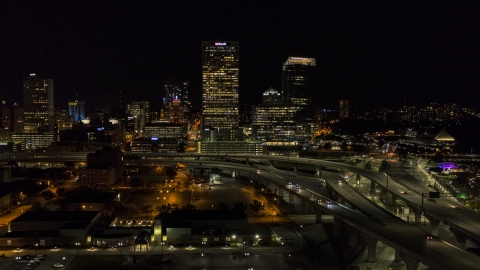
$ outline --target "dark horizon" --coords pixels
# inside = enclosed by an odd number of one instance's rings
[[[402,107],[405,98],[407,106],[422,106],[431,102],[458,103],[462,106],[475,107],[479,100],[476,93],[480,86],[480,55],[478,51],[480,24],[478,17],[480,3],[473,1],[454,2],[388,3],[373,5],[360,3],[310,2],[301,4],[271,2],[253,3],[213,1],[193,2],[166,2],[148,1],[132,4],[113,2],[16,2],[2,4],[3,40],[0,44],[0,97],[11,98],[22,104],[22,78],[36,72],[38,77],[54,79],[56,107],[63,108],[78,95],[88,108],[107,107],[110,93],[116,98],[121,90],[123,103],[145,99],[149,100],[154,108],[158,108],[164,93],[162,82],[168,80],[188,80],[191,99],[195,108],[201,107],[201,42],[205,40],[240,41],[240,110],[249,109],[251,105],[260,103],[262,93],[271,87],[281,92],[281,66],[289,56],[312,57],[317,59],[318,90],[320,94],[319,108],[337,109],[337,99],[350,99],[353,110],[377,110],[383,108],[396,109]]]

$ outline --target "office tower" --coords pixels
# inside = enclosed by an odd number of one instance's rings
[[[27,133],[53,132],[54,128],[54,96],[53,79],[45,79],[39,78],[33,73],[28,77],[23,77],[23,88],[24,124],[24,131]]]
[[[175,98],[172,103],[170,107],[170,110],[169,115],[170,115],[169,119],[169,123],[181,124],[186,122],[184,116],[183,107],[181,104],[181,100],[177,98]]]
[[[315,105],[316,99],[315,76],[316,62],[316,58],[293,57],[289,57],[282,67],[282,94],[284,99],[284,103],[288,105],[298,105],[310,110]]]
[[[263,139],[269,141],[279,141],[283,139],[290,139],[290,136],[294,137],[296,128],[295,125],[295,117],[296,113],[299,109],[299,106],[282,104],[282,94],[270,87],[267,91],[263,93],[262,104],[252,106],[252,118],[251,122],[253,135],[257,139]]]
[[[350,102],[351,101],[347,100],[340,99],[339,102],[339,118],[342,119],[349,118],[350,112]]]
[[[165,116],[170,120],[170,109],[175,99],[180,100],[183,113],[182,117],[185,119],[188,119],[191,109],[191,102],[188,95],[188,82],[184,81],[166,81],[165,84],[165,89],[166,93],[164,101],[165,111]]]
[[[141,132],[142,129],[145,124],[149,122],[150,114],[149,115],[150,109],[149,102],[147,101],[134,101],[130,104],[127,104],[127,108],[126,113],[132,115],[134,119],[134,126],[135,132]]]
[[[203,126],[219,129],[230,129],[238,127],[239,119],[239,42],[234,42],[228,41],[224,42],[204,41],[202,44],[202,102]]]
[[[85,102],[79,102],[77,97],[75,101],[68,102],[69,110],[69,114],[72,119],[76,122],[80,122],[80,121],[85,119]]]

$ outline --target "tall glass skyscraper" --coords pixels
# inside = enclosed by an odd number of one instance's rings
[[[187,120],[189,116],[191,109],[191,103],[189,99],[188,88],[188,81],[166,81],[165,84],[165,89],[166,91],[164,103],[165,117],[170,120],[170,114],[171,108],[175,100],[180,100],[183,113],[184,122],[188,122]]]
[[[54,128],[54,96],[53,79],[42,79],[37,77],[33,72],[29,77],[23,77],[23,88],[24,124],[24,130],[26,133],[53,132]]]
[[[79,122],[85,119],[85,102],[82,102],[78,101],[78,97],[75,101],[72,101],[68,102],[69,110],[69,114],[72,119],[76,122]]]
[[[238,127],[239,119],[239,42],[231,41],[204,41],[202,44],[202,101],[203,127],[210,127],[218,129],[230,129]]]
[[[284,103],[288,105],[296,105],[302,107],[301,113],[302,117],[313,117],[314,108],[316,100],[315,76],[316,62],[316,58],[293,57],[289,57],[282,67],[282,94],[284,99]]]

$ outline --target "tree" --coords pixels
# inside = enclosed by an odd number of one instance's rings
[[[146,216],[148,216],[154,211],[152,207],[153,206],[149,204],[145,204],[140,207],[140,212]]]
[[[172,204],[171,206],[168,202],[166,205],[164,204],[160,206],[157,206],[155,210],[161,213],[170,212],[172,209]]]
[[[369,161],[365,164],[364,169],[369,170],[373,169],[372,168],[371,163],[371,161]]]
[[[41,211],[45,209],[43,208],[41,203],[39,202],[33,202],[30,209],[32,211]]]
[[[236,202],[235,204],[234,202],[233,209],[240,210],[244,210],[246,209],[246,205],[242,202]]]
[[[386,160],[383,160],[379,167],[379,173],[382,173],[391,168],[390,167],[390,166]]]
[[[58,189],[57,187],[56,194],[59,196],[61,196],[63,193],[64,195],[65,189],[64,187],[59,187]]]
[[[219,202],[218,205],[218,210],[229,210],[230,208],[231,207],[224,202]]]
[[[252,205],[251,203],[249,206],[249,208],[252,210],[257,214],[259,213],[257,212],[264,210],[264,208],[263,204],[256,200],[254,200]]]
[[[55,197],[55,195],[52,191],[47,189],[48,190],[43,191],[40,195],[41,195],[43,199],[44,198],[47,202],[51,200]]]
[[[183,205],[182,210],[197,210],[195,205],[190,203],[187,203],[188,204],[184,206]]]

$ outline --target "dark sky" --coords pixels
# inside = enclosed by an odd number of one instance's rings
[[[201,40],[240,40],[240,81],[241,109],[252,103],[259,103],[263,92],[270,87],[281,90],[281,66],[288,56],[317,57],[318,73],[318,90],[321,96],[320,107],[334,108],[338,98],[350,98],[353,109],[400,108],[405,97],[408,105],[423,105],[428,102],[442,102],[455,101],[464,106],[479,106],[480,72],[480,1],[381,1],[375,5],[357,1],[232,1],[3,1],[0,5],[0,97],[14,98],[21,102],[22,78],[35,71],[39,77],[53,78],[55,85],[55,105],[64,109],[78,92],[80,100],[86,101],[87,108],[107,106],[110,92],[114,95],[113,104],[118,107],[118,91],[122,91],[123,101],[149,99],[156,108],[164,94],[162,81],[173,79],[189,81],[194,105],[200,107],[201,87]]]

